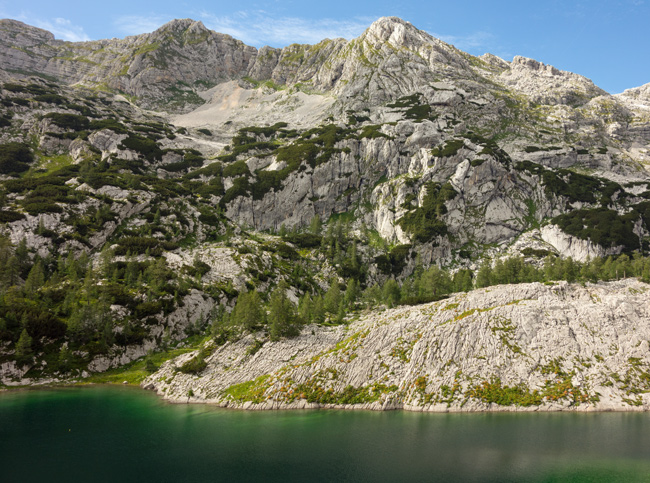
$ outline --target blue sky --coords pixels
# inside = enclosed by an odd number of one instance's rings
[[[514,55],[522,55],[586,76],[611,94],[650,82],[650,0],[602,0],[580,1],[575,0],[509,1],[432,0],[428,2],[395,0],[353,1],[330,0],[316,3],[290,0],[261,2],[248,0],[229,1],[183,0],[134,1],[114,0],[108,2],[32,0],[12,1],[0,0],[0,17],[17,19],[52,31],[57,38],[74,41],[127,36],[151,31],[173,18],[191,18],[202,21],[208,28],[231,35],[253,46],[271,45],[279,47],[294,43],[315,43],[325,38],[341,37],[350,38],[356,37],[375,20],[382,16],[397,16],[409,21],[419,28],[474,55],[489,52],[511,61]]]

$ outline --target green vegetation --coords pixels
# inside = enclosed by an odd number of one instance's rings
[[[603,206],[609,205],[615,195],[621,196],[625,193],[621,186],[614,182],[607,180],[577,173],[564,169],[549,170],[538,164],[526,161],[516,163],[515,169],[539,176],[547,194],[566,197],[571,202],[599,203]]]
[[[292,302],[290,302],[286,295],[286,286],[280,284],[270,297],[268,320],[269,330],[269,336],[271,341],[278,340],[283,337],[293,337],[300,333],[301,320],[298,316]]]
[[[639,237],[634,232],[634,225],[638,218],[638,213],[632,213],[621,216],[616,211],[605,208],[576,210],[556,217],[551,221],[556,224],[565,232],[576,237],[593,242],[604,247],[614,247],[623,246],[627,252],[639,248]]]
[[[74,131],[81,131],[90,127],[90,122],[87,117],[79,115],[62,113],[49,113],[44,116],[45,119],[49,119],[52,123],[61,128]]]
[[[132,134],[122,141],[121,148],[124,149],[129,149],[135,151],[151,162],[162,159],[163,152],[159,147],[155,140],[145,137],[133,134]]]
[[[364,126],[358,139],[362,139],[366,138],[370,139],[383,138],[388,138],[390,137],[380,131],[382,125],[368,125]]]
[[[197,374],[203,371],[207,367],[207,363],[204,359],[210,355],[210,351],[203,347],[202,347],[195,356],[188,360],[179,367],[178,368],[179,371],[188,374]]]
[[[279,226],[278,232],[256,233],[227,220],[228,204],[242,195],[257,200],[284,188],[289,177],[307,175],[329,160],[348,157],[361,144],[389,142],[387,125],[369,125],[369,116],[351,114],[348,128],[329,123],[300,133],[284,124],[242,127],[217,159],[206,161],[200,152],[190,149],[162,149],[168,140],[185,131],[155,120],[129,119],[130,108],[97,91],[69,90],[45,84],[15,83],[4,90],[0,126],[7,140],[21,140],[0,145],[0,174],[7,175],[0,183],[0,223],[6,223],[4,234],[33,226],[26,239],[38,242],[39,251],[0,235],[0,364],[17,358],[31,368],[26,377],[78,378],[96,356],[114,356],[146,343],[164,350],[91,381],[138,382],[160,365],[177,339],[188,340],[192,346],[174,353],[197,350],[177,371],[198,376],[206,369],[212,345],[249,337],[248,358],[267,349],[266,341],[296,336],[309,324],[345,324],[365,309],[437,301],[452,293],[495,284],[553,280],[592,281],[634,276],[650,281],[649,260],[633,252],[648,253],[648,239],[636,235],[650,218],[650,195],[626,196],[618,184],[564,170],[551,170],[532,163],[519,163],[517,169],[539,179],[548,193],[583,205],[553,220],[566,232],[608,246],[624,245],[627,254],[581,264],[554,256],[545,250],[524,249],[522,255],[544,260],[541,269],[519,257],[483,266],[478,270],[421,266],[419,243],[429,243],[449,234],[443,220],[449,202],[458,195],[449,183],[425,183],[405,175],[403,189],[412,189],[401,209],[409,210],[398,222],[414,244],[393,245],[362,223],[371,199],[355,195],[358,179],[352,179],[334,208],[309,193],[315,215],[307,228]],[[307,399],[338,404],[374,401],[394,388],[371,384],[334,390],[314,380],[299,388]],[[509,168],[512,160],[493,142],[469,131],[433,149],[434,156],[451,157],[465,149],[481,150],[473,166],[492,159]],[[121,153],[102,152],[87,142],[76,142],[75,160],[65,150],[69,139],[94,140],[93,131],[106,129],[122,136]],[[524,402],[532,393],[521,387],[509,388],[490,380],[488,389],[475,393],[485,400]],[[168,322],[170,314],[202,298],[210,308],[184,329]],[[39,107],[44,125],[53,126],[47,138],[20,132],[19,125],[28,110],[24,106]],[[413,95],[390,105],[412,120],[431,119],[431,106],[420,105],[421,96]],[[228,388],[230,397],[263,400],[270,381],[258,380]],[[231,282],[211,262],[213,248],[231,254],[242,275]],[[520,354],[506,322],[491,325],[506,350]],[[364,183],[386,182],[383,166],[372,167],[376,160],[356,158],[355,162],[371,166]],[[567,391],[565,376],[556,374],[550,381],[543,398]],[[250,159],[274,156],[283,168],[275,170],[248,168],[265,164]],[[413,340],[405,336],[392,356],[408,360]],[[524,221],[531,227],[541,222],[533,200],[523,200],[530,210]],[[465,260],[474,254],[475,241],[455,251]],[[460,391],[450,384],[439,396],[447,401]],[[468,318],[476,312],[471,309],[450,317]],[[351,349],[341,356],[351,361],[355,355]],[[178,85],[179,91],[190,92],[190,86]]]
[[[409,96],[405,96],[399,99],[395,102],[387,105],[387,107],[399,109],[403,109],[404,117],[406,119],[415,120],[416,122],[420,122],[424,120],[433,118],[431,106],[425,104],[421,104],[421,94],[414,94]]]
[[[432,149],[431,155],[435,157],[447,157],[454,156],[464,145],[464,141],[462,139],[447,141],[443,146]]]
[[[269,376],[267,375],[263,375],[254,380],[238,384],[233,385],[226,389],[223,394],[225,397],[237,402],[244,403],[242,402],[250,401],[254,403],[259,403],[264,402],[265,399],[264,394],[270,385]]]
[[[526,407],[527,406],[540,405],[544,399],[537,390],[531,392],[529,388],[523,383],[513,386],[504,386],[499,378],[494,378],[489,381],[484,381],[480,384],[472,387],[467,393],[468,397],[480,400],[486,404],[494,403],[498,405],[507,406],[513,405]]]
[[[447,226],[441,218],[447,211],[445,203],[455,197],[457,193],[449,183],[442,185],[434,182],[430,182],[425,185],[426,192],[423,198],[421,206],[403,216],[397,222],[402,229],[413,236],[415,240],[424,243],[431,241],[438,236],[444,236],[447,232]]]
[[[33,156],[30,147],[23,143],[11,142],[10,143],[0,144],[0,173],[5,174],[20,173],[29,169],[29,165],[33,162]]]
[[[336,392],[332,389],[325,389],[314,380],[307,383],[297,385],[294,390],[294,397],[304,399],[308,401],[323,404],[335,404],[339,405],[350,404],[358,404],[371,403],[379,400],[382,395],[391,392],[397,392],[398,386],[389,386],[379,383],[366,386],[356,387],[349,385],[345,387],[342,391]]]

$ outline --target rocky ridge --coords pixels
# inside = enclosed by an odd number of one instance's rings
[[[0,384],[35,383],[47,374],[64,379],[125,364],[192,335],[205,334],[219,309],[231,310],[239,296],[254,289],[264,294],[283,284],[293,304],[306,294],[323,294],[333,279],[343,285],[353,279],[368,290],[375,284],[406,283],[415,271],[438,265],[457,273],[514,258],[536,267],[567,257],[582,261],[618,254],[637,259],[650,251],[650,126],[647,85],[612,97],[585,78],[521,56],[509,63],[492,55],[473,57],[395,17],[376,20],[359,38],[257,50],[189,19],[172,21],[149,35],[81,43],[60,42],[47,32],[10,20],[0,21],[0,214],[5,228],[0,240],[0,285],[10,292],[9,305],[0,303]],[[387,407],[418,405],[403,376],[369,387],[354,375],[347,386],[331,388],[331,405],[359,397],[376,408],[375,392],[392,393]],[[263,344],[261,354],[295,347],[289,358],[304,353],[316,356],[349,336],[345,328],[314,327],[296,339]],[[527,392],[513,380],[493,386],[488,373],[463,366],[488,381],[488,389],[539,402],[539,379],[527,379]],[[34,336],[32,361],[15,364],[22,328]],[[248,365],[251,336],[219,349]],[[423,401],[439,401],[449,384],[438,381],[422,390]],[[61,295],[62,288],[103,307],[95,318],[83,305]],[[31,269],[40,264],[54,280],[35,289]],[[170,390],[176,400],[194,388],[191,376],[175,375],[184,384]],[[232,372],[254,378],[280,369],[269,355],[260,373]],[[222,404],[223,382],[201,396]],[[383,316],[372,313],[364,318],[367,329]],[[531,289],[552,298],[541,285]],[[473,389],[466,380],[464,402]],[[403,351],[379,344],[380,351]],[[564,378],[574,368],[553,373]],[[22,256],[18,275],[13,260]]]
[[[172,402],[209,403],[231,408],[274,409],[333,407],[380,410],[397,409],[434,412],[499,410],[512,411],[559,411],[650,410],[650,397],[647,393],[650,364],[650,286],[633,280],[583,286],[563,283],[498,286],[453,296],[440,302],[364,314],[344,328],[307,327],[296,339],[264,344],[252,351],[254,336],[211,349],[206,368],[197,375],[182,374],[175,368],[197,355],[193,352],[167,363],[142,384]]]

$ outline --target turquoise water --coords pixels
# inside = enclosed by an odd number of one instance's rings
[[[261,481],[301,482],[426,481],[586,481],[650,481],[650,415],[635,413],[574,414],[421,414],[401,412],[384,413],[331,411],[240,412],[195,405],[171,405],[140,389],[116,387],[91,387],[0,393],[0,482],[160,482]]]

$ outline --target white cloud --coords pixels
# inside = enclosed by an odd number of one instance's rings
[[[362,33],[374,19],[358,18],[350,20],[318,19],[308,19],[293,17],[275,17],[265,11],[241,12],[225,16],[220,16],[204,11],[197,15],[208,28],[220,33],[227,34],[250,45],[260,47],[264,45],[283,46],[293,43],[305,43],[314,44],[326,38],[353,38]],[[167,16],[155,15],[153,16],[123,16],[117,19],[114,23],[118,30],[127,35],[133,35],[152,32],[173,18]]]
[[[164,24],[174,19],[171,17],[159,15],[152,15],[150,16],[123,16],[118,18],[114,23],[118,30],[126,35],[135,35],[152,32],[156,30]]]
[[[91,39],[84,31],[82,27],[73,24],[70,20],[63,18],[56,18],[51,20],[33,19],[25,18],[27,19],[20,19],[27,23],[49,31],[54,34],[55,38],[74,42],[87,41]]]
[[[440,35],[434,33],[430,34],[445,42],[453,45],[459,49],[465,51],[474,50],[472,51],[489,48],[496,42],[496,38],[493,34],[486,32],[480,31],[464,36]]]
[[[292,43],[305,43],[312,44],[317,43],[326,38],[337,38],[342,37],[348,39],[358,36],[367,28],[374,19],[358,18],[347,20],[323,19],[309,19],[294,17],[276,17],[264,11],[256,11],[252,12],[240,12],[227,16],[219,16],[203,11],[200,16],[207,27],[215,31],[228,34],[250,45],[259,47],[263,45],[280,46],[285,46]]]

